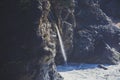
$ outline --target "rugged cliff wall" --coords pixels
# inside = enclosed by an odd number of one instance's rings
[[[56,32],[54,28],[54,25],[57,23],[52,24],[48,18],[49,13],[51,5],[49,1],[48,0],[38,1],[31,0],[29,1],[24,1],[20,0],[16,1],[10,1],[4,0],[0,5],[2,10],[1,14],[2,16],[1,18],[2,22],[1,26],[3,26],[2,35],[2,41],[1,45],[3,49],[1,52],[0,57],[0,79],[3,80],[63,80],[63,78],[58,74],[56,70],[56,66],[54,60],[56,53]],[[38,9],[38,6],[40,8],[42,9]]]
[[[114,20],[119,20],[120,18],[120,9],[119,11],[120,5],[119,6],[120,2],[119,0],[100,0],[101,9],[110,17]]]
[[[111,0],[107,2],[107,0],[106,1],[102,0],[74,0],[76,1],[71,1],[72,7],[66,7],[61,6],[59,7],[60,9],[56,8],[58,9],[53,11],[52,12],[56,11],[59,19],[60,19],[60,28],[64,43],[66,52],[68,58],[68,62],[76,62],[81,63],[79,62],[92,63],[99,63],[112,64],[116,64],[119,62],[120,58],[120,50],[119,46],[120,38],[119,40],[120,30],[118,26],[117,27],[115,22],[114,24],[114,21],[119,19],[119,17],[116,18],[115,15],[117,16],[119,15],[119,10],[117,14],[115,14],[116,12],[117,8],[118,10],[119,8],[117,2],[116,4],[117,0]],[[62,56],[59,55],[61,55],[59,47],[58,47],[56,59],[56,62],[59,63],[64,62],[60,59],[62,59]],[[116,10],[113,9],[110,5],[110,3],[113,5],[117,5],[115,8]],[[110,7],[109,8],[105,7],[107,5],[105,5],[106,4],[110,6]],[[114,15],[109,13],[111,10]],[[57,6],[61,4],[59,4],[55,4],[54,6]],[[52,2],[56,3],[59,1],[55,2],[54,1]],[[106,9],[110,9],[110,11]],[[104,1],[106,3],[104,4]],[[119,25],[118,23],[117,25]]]
[[[2,35],[1,40],[2,40],[1,47],[2,48],[0,56],[0,79],[3,80],[63,80],[63,78],[57,73],[56,68],[55,61],[58,65],[59,64],[63,63],[63,58],[61,52],[59,43],[55,26],[59,28],[63,41],[67,55],[68,59],[68,62],[76,62],[81,63],[79,62],[94,63],[99,63],[116,64],[119,62],[120,58],[120,28],[117,27],[113,20],[113,18],[119,20],[119,13],[117,15],[116,10],[111,9],[109,10],[113,10],[111,14],[108,10],[107,12],[108,7],[102,3],[104,3],[110,5],[111,4],[115,5],[118,0],[74,0],[35,0],[17,0],[19,1],[14,0],[12,1],[4,0],[0,2],[1,14],[1,26],[3,26],[3,28],[1,32]],[[116,5],[116,8],[119,12],[118,8]],[[107,2],[112,2],[109,4]],[[114,2],[113,4],[112,1]]]
[[[74,49],[72,54],[71,55],[70,60],[71,60],[75,62],[79,62],[96,63],[101,63],[116,64],[120,59],[120,44],[119,46],[120,38],[120,29],[116,26],[115,25],[112,18],[110,18],[115,16],[111,14],[108,14],[112,12],[106,10],[109,8],[107,8],[102,6],[107,6],[103,3],[105,2],[108,3],[106,1],[102,0],[98,1],[100,0],[77,0],[76,11],[75,13],[77,26],[76,26],[74,34]],[[109,6],[109,7],[111,10],[113,6]],[[111,3],[112,5],[116,5],[115,3]],[[112,0],[109,0],[109,2],[112,2]],[[113,11],[112,13],[117,13]],[[108,15],[111,15],[111,17],[109,16],[108,18]],[[118,0],[114,0],[115,2]],[[118,9],[118,7],[115,8]],[[100,2],[104,2],[102,3]],[[118,16],[117,18],[119,18]],[[118,11],[119,13],[119,10]]]

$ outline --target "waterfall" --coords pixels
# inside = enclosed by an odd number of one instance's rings
[[[61,35],[60,34],[59,30],[57,26],[58,25],[55,25],[57,32],[60,44],[60,48],[61,48],[62,55],[64,59],[65,64],[67,64],[67,59],[64,47]]]

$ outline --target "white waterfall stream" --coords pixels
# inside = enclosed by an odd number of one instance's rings
[[[61,48],[62,55],[64,59],[65,64],[67,64],[67,59],[66,54],[63,43],[62,38],[61,36],[58,28],[57,25],[55,25],[57,32],[60,44],[60,48]]]

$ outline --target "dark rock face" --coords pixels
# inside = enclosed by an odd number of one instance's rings
[[[107,15],[100,9],[100,5],[98,4],[98,0],[81,0],[76,2],[79,4],[77,4],[76,9],[76,14],[75,12],[77,26],[81,26],[85,27],[83,26],[96,25],[103,25],[107,24],[111,22],[108,17],[109,16],[105,16]]]
[[[79,62],[94,63],[98,63],[117,64],[120,60],[120,29],[116,27],[116,26],[112,24],[112,19],[109,18],[112,17],[115,19],[119,19],[119,8],[118,0],[100,0],[100,2],[97,0],[66,0],[67,3],[65,3],[65,0],[38,0],[38,2],[34,0],[27,1],[23,2],[19,0],[18,1],[14,0],[13,1],[3,0],[5,1],[1,1],[0,6],[1,10],[1,22],[2,20],[1,26],[3,26],[3,28],[1,32],[2,36],[1,41],[2,39],[1,48],[2,48],[0,56],[0,80],[63,80],[63,79],[56,70],[56,67],[55,62],[59,64],[63,62],[63,58],[61,54],[60,47],[58,40],[57,33],[56,35],[55,25],[59,28],[64,44],[68,59],[69,62],[76,62],[81,63]],[[112,5],[115,7],[111,8],[111,6]],[[118,11],[118,13],[115,12]]]
[[[113,26],[113,22],[107,11],[106,12],[107,8],[102,6],[105,6],[104,1],[107,5],[107,0],[106,1],[102,0],[76,0],[75,5],[72,9],[67,7],[68,8],[64,7],[58,6],[62,9],[56,8],[58,10],[51,11],[54,13],[58,12],[59,13],[55,15],[61,20],[57,20],[60,21],[61,25],[61,26],[58,25],[61,32],[66,52],[68,58],[68,62],[76,62],[97,63],[116,64],[119,62],[120,58],[119,59],[120,55],[119,41],[120,41],[119,37],[120,30],[114,24]],[[57,46],[57,50],[56,63],[61,64],[59,63],[63,63],[63,61],[60,49],[59,44]],[[71,11],[72,12],[75,14],[72,15]],[[112,0],[108,2],[111,2],[112,4]],[[75,8],[75,12],[74,12],[74,8]],[[52,2],[57,1],[55,0]],[[115,5],[114,2],[113,5]],[[114,10],[113,12],[115,13]]]
[[[120,9],[119,11],[120,5],[120,1],[118,0],[100,0],[101,7],[104,12],[110,17],[116,20],[119,19],[120,19]]]
[[[77,35],[75,39],[75,42],[74,53],[70,55],[72,55],[71,59],[73,59],[73,61],[78,62],[97,63],[110,64],[117,64],[117,63],[119,60],[120,55],[119,50],[120,50],[119,45],[119,41],[120,41],[119,39],[120,35],[119,37],[120,32],[119,29],[112,25],[107,25],[103,26],[104,25],[100,26],[89,26],[89,29],[84,29],[80,30],[75,34]]]
[[[22,3],[22,7],[20,6],[19,1],[10,1],[4,0],[0,5],[2,9],[2,14],[1,12],[2,18],[1,16],[2,21],[3,21],[1,26],[3,26],[2,34],[2,41],[1,45],[3,49],[1,52],[0,57],[0,80],[63,80],[63,78],[57,73],[55,64],[54,59],[56,52],[56,42],[54,37],[53,36],[54,32],[55,32],[52,26],[52,25],[47,19],[48,14],[47,13],[43,7],[47,7],[45,6],[47,2],[48,1],[39,2],[43,5],[41,7],[44,9],[40,10],[37,8],[39,4],[36,1],[32,0],[34,1],[31,0],[30,3],[31,6],[25,7],[27,6],[23,7],[30,2],[23,4]],[[40,20],[42,22],[39,22],[39,18]],[[39,32],[37,34],[37,31],[41,31]],[[39,29],[38,27],[39,24]],[[45,33],[44,31],[45,29]]]
[[[117,64],[118,61],[119,63],[120,57],[120,49],[119,45],[120,39],[120,29],[115,26],[112,24],[112,20],[104,13],[100,6],[105,4],[100,4],[97,0],[78,0],[77,3],[75,15],[76,15],[76,23],[77,25],[74,31],[74,49],[72,54],[71,55],[70,60],[73,62],[79,62],[94,63]],[[108,1],[111,2],[112,0]],[[102,2],[104,3],[104,1]],[[114,3],[113,4],[114,6]]]

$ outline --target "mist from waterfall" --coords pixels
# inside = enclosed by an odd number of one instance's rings
[[[63,43],[62,38],[61,36],[58,28],[57,25],[55,25],[57,32],[60,44],[60,48],[61,48],[62,55],[64,59],[65,64],[67,64],[67,59],[66,54]]]

